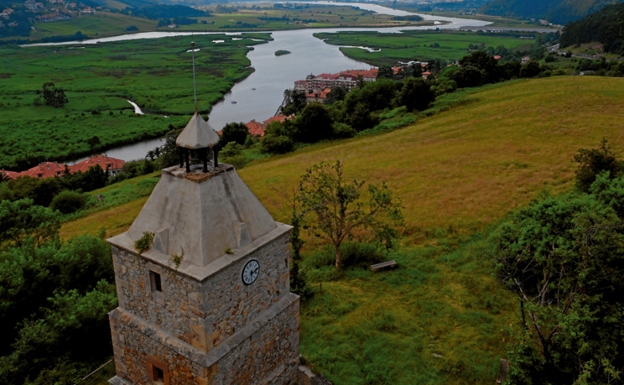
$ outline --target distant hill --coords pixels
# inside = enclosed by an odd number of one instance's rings
[[[495,0],[480,7],[480,13],[507,17],[544,19],[556,24],[560,24],[564,25],[571,21],[575,21],[600,10],[608,5],[621,2],[621,0]]]
[[[622,33],[622,21],[624,17],[624,2],[618,4],[608,5],[598,12],[594,13],[579,20],[568,24],[564,28],[560,42],[562,47],[585,43],[594,42],[594,41],[602,43],[604,51],[624,55],[624,37]]]

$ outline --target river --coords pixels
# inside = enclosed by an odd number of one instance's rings
[[[326,44],[312,35],[316,33],[344,31],[376,31],[386,33],[399,33],[406,30],[425,29],[456,29],[464,26],[477,28],[491,23],[474,19],[463,19],[419,14],[423,19],[439,21],[445,23],[433,26],[377,28],[348,28],[306,29],[270,32],[274,40],[266,44],[256,45],[247,55],[256,71],[244,80],[238,83],[224,96],[224,100],[214,106],[209,116],[209,124],[218,131],[228,122],[247,122],[253,119],[263,121],[274,115],[282,101],[284,90],[293,87],[294,81],[302,79],[309,74],[334,73],[350,69],[369,69],[371,65],[348,58],[341,53],[338,46]],[[147,152],[159,144],[159,139],[153,139],[108,150],[106,155],[128,161],[143,158]],[[171,36],[192,35],[184,32],[150,32],[72,42],[37,44],[44,45],[91,44],[125,40],[162,38]],[[378,13],[396,16],[414,15],[411,13],[374,4],[318,1],[314,3],[321,4],[355,6]],[[276,50],[288,50],[292,54],[279,56],[273,55]],[[241,33],[227,33],[227,35],[236,35]],[[202,34],[224,34],[219,32]],[[202,55],[201,51],[195,55]]]

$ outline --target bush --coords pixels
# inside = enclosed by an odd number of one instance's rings
[[[341,139],[346,138],[350,138],[356,135],[357,133],[352,127],[347,124],[336,122],[332,125],[333,131],[333,137],[336,138]]]
[[[52,201],[50,206],[53,210],[57,210],[64,214],[70,214],[75,212],[81,209],[86,205],[87,199],[85,195],[75,191],[65,190],[58,194]]]
[[[260,145],[260,149],[261,153],[276,154],[282,154],[287,153],[293,151],[294,147],[294,143],[291,139],[286,136],[267,135],[261,140]]]
[[[236,156],[240,154],[243,149],[243,146],[242,146],[236,142],[230,142],[220,151],[220,155],[225,158],[235,157]]]

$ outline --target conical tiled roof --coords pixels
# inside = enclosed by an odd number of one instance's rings
[[[206,148],[218,143],[219,137],[212,127],[196,112],[195,113],[185,128],[176,140],[176,144],[178,147],[182,147],[190,149],[195,149]]]

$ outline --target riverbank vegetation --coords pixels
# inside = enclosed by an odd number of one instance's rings
[[[452,62],[461,58],[472,51],[479,50],[487,50],[490,46],[492,51],[505,49],[511,53],[517,53],[517,59],[527,55],[535,56],[531,51],[537,40],[540,48],[549,35],[525,32],[486,33],[478,32],[443,31],[405,31],[400,34],[389,34],[374,32],[356,32],[318,33],[313,35],[329,44],[343,46],[339,49],[347,56],[376,66],[389,65],[415,60],[428,62],[436,59]],[[366,47],[372,50],[353,48],[348,46]],[[497,51],[491,54],[499,54]]]
[[[325,374],[331,382],[360,385],[372,382],[452,384],[468,383],[485,384],[495,382],[502,358],[508,359],[518,340],[531,349],[539,346],[523,339],[518,300],[498,281],[489,258],[492,243],[487,239],[500,236],[494,225],[505,219],[511,210],[523,210],[536,199],[563,196],[575,188],[577,164],[571,161],[579,148],[592,148],[606,136],[614,154],[622,154],[624,146],[618,123],[624,114],[624,80],[580,77],[555,77],[546,79],[518,80],[472,89],[470,93],[456,93],[459,102],[448,111],[423,118],[401,130],[312,145],[284,155],[252,162],[238,173],[278,221],[290,221],[290,207],[273,193],[276,186],[292,186],[310,166],[323,161],[344,160],[346,174],[378,184],[384,181],[404,205],[405,226],[400,248],[381,257],[397,261],[400,267],[394,272],[373,273],[364,268],[345,268],[338,273],[333,265],[335,253],[310,237],[303,251],[302,265],[312,285],[322,284],[322,289],[301,307],[301,351],[307,362]],[[109,236],[127,230],[147,198],[141,198],[64,224],[60,231],[63,239],[95,231],[105,225]],[[366,247],[350,244],[342,251],[343,261],[372,253]]]
[[[26,169],[45,159],[59,161],[75,158],[118,145],[161,136],[170,130],[170,126],[184,126],[194,111],[192,69],[189,37],[173,37],[154,40],[111,42],[106,44],[32,47],[0,47],[1,82],[0,97],[0,144],[4,150],[0,155],[0,168],[19,170]],[[235,83],[251,73],[250,62],[246,55],[253,45],[271,40],[269,34],[244,34],[235,39],[226,35],[195,36],[197,73],[198,107],[202,113],[207,113]],[[46,82],[53,82],[56,87],[63,89],[68,101],[61,109],[46,105],[35,105],[36,93]],[[133,107],[126,100],[132,100],[151,115],[134,114]],[[95,136],[100,139],[94,148],[86,142]],[[218,44],[212,42],[216,39],[225,41]]]
[[[21,44],[31,41],[71,38],[78,32],[90,38],[111,36],[132,33],[158,31],[180,31],[213,32],[289,30],[307,28],[347,27],[393,27],[400,26],[433,25],[433,21],[426,21],[415,15],[404,19],[389,15],[379,14],[361,9],[356,6],[343,6],[308,4],[217,4],[202,6],[200,10],[184,6],[158,5],[147,3],[140,6],[125,6],[121,3],[109,5],[109,10],[90,15],[76,15],[72,19],[43,23],[35,23],[35,31],[27,30],[25,35],[1,36],[0,43],[15,42]],[[183,8],[184,12],[171,11],[176,7]]]

